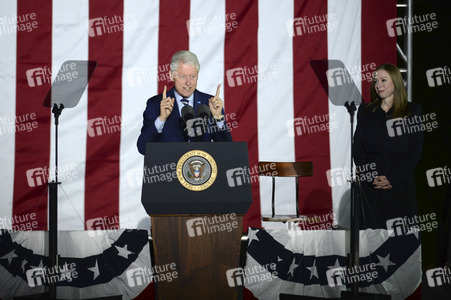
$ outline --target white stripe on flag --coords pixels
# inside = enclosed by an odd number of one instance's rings
[[[328,1],[328,14],[333,17],[329,21],[335,21],[338,28],[328,32],[328,55],[329,59],[337,59],[342,61],[348,70],[360,67],[361,63],[361,1],[355,1],[348,0],[338,3],[335,1]],[[334,128],[329,136],[330,140],[330,151],[331,169],[342,168],[349,171],[350,165],[350,119],[347,110],[344,106],[335,106],[329,100],[330,128]],[[350,185],[346,182],[347,184],[337,185],[332,188],[333,210],[338,219],[337,222],[342,226],[349,226],[349,193]],[[356,82],[358,89],[361,90],[361,82]]]
[[[12,216],[12,205],[14,182],[15,146],[15,136],[14,131],[16,87],[16,42],[17,36],[15,30],[13,31],[7,20],[14,19],[17,14],[17,1],[0,1],[1,18],[7,18],[6,24],[0,26],[0,57],[3,57],[0,61],[0,68],[1,72],[0,79],[0,84],[2,92],[2,101],[0,101],[0,163],[2,170],[0,173],[0,218],[4,218],[8,223],[5,227],[0,223],[0,228],[10,228],[10,223]]]
[[[58,217],[60,230],[84,230],[84,199],[85,177],[86,145],[87,119],[87,94],[86,89],[77,106],[73,108],[64,109],[60,117],[58,141],[58,150],[59,180],[61,183],[58,196]],[[52,83],[65,60],[88,60],[88,32],[89,4],[88,0],[74,2],[59,0],[53,0],[52,27]],[[50,163],[51,169],[50,174],[53,178],[55,159],[55,134],[54,117],[52,113],[51,118],[51,156]],[[65,193],[60,189],[64,189]]]
[[[259,161],[282,161],[291,162],[295,160],[295,151],[293,130],[289,130],[286,123],[294,118],[293,103],[293,51],[292,38],[287,29],[287,21],[292,20],[294,13],[294,1],[273,2],[269,1],[260,1],[259,6],[258,57],[259,76],[258,89],[258,125]],[[295,183],[292,178],[276,180],[276,214],[295,214]],[[261,177],[260,188],[261,214],[271,214],[271,177]],[[274,224],[264,222],[262,226],[274,226]]]
[[[137,228],[149,230],[150,226],[150,220],[141,203],[141,192],[143,173],[143,156],[138,152],[136,144],[142,124],[142,114],[145,109],[147,99],[159,93],[158,88],[158,51],[159,1],[150,2],[143,0],[136,1],[126,0],[124,4],[124,18],[126,22],[124,33],[122,88],[122,119],[120,161],[120,193],[119,212],[121,228]],[[169,62],[160,62],[160,67],[168,68]]]
[[[224,77],[224,59],[225,17],[225,1],[213,1],[191,0],[190,5],[190,10],[189,50],[196,54],[201,65],[198,81],[198,89],[203,92],[215,95],[218,83],[223,85]],[[224,88],[222,87],[220,92],[220,96],[224,101],[226,106],[227,99],[224,99]]]

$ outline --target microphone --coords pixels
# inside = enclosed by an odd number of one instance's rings
[[[194,117],[194,111],[193,107],[189,105],[186,105],[182,108],[181,112],[182,118],[185,124],[188,120],[195,118]]]
[[[196,113],[197,117],[194,122],[193,125],[192,132],[196,137],[196,141],[200,141],[201,137],[205,135],[208,125],[211,114],[210,110],[208,106],[204,104],[200,104],[202,105],[197,106]]]
[[[180,126],[183,132],[183,137],[185,141],[188,141],[187,122],[192,119],[194,119],[194,111],[193,107],[189,105],[185,105],[182,109],[181,111]]]
[[[207,118],[209,118],[211,114],[210,110],[208,106],[204,104],[198,106],[196,111],[197,113],[197,117],[202,118],[204,121]]]

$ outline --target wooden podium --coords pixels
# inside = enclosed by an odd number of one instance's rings
[[[142,202],[147,212],[151,217],[151,228],[153,243],[155,267],[175,264],[178,275],[173,281],[156,281],[156,291],[157,299],[237,299],[242,285],[228,277],[229,271],[240,267],[240,252],[243,216],[247,211],[252,201],[246,143],[162,143],[148,144],[145,157]],[[168,179],[167,173],[171,173],[172,179]],[[166,180],[155,180],[158,178],[166,178]]]
[[[238,289],[243,286],[229,287],[226,275],[227,270],[239,268],[240,246],[242,231],[242,216],[236,216],[237,228],[229,232],[204,233],[198,236],[190,237],[187,233],[187,221],[196,218],[204,218],[206,215],[184,216],[159,216],[151,215],[152,225],[152,236],[154,236],[154,253],[156,266],[175,262],[179,277],[171,282],[157,282],[157,291],[158,299],[237,299]]]

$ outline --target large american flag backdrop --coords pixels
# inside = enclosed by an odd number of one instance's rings
[[[43,101],[57,72],[66,60],[95,60],[98,65],[78,106],[62,111],[59,128],[59,158],[61,186],[59,197],[59,230],[83,230],[92,228],[93,220],[99,220],[104,228],[149,228],[150,220],[141,204],[141,188],[143,157],[137,151],[136,144],[147,99],[162,92],[164,86],[173,87],[168,75],[170,58],[177,51],[187,49],[197,54],[201,65],[198,84],[199,91],[214,94],[218,84],[222,84],[221,93],[234,141],[248,142],[250,166],[254,171],[258,161],[313,161],[314,176],[301,179],[300,203],[301,213],[323,215],[334,211],[340,223],[346,223],[348,184],[336,178],[329,183],[326,174],[329,169],[346,168],[350,165],[350,127],[349,116],[345,108],[333,105],[322,88],[309,62],[320,59],[337,59],[343,61],[363,95],[365,102],[369,100],[369,77],[377,64],[388,62],[396,63],[396,36],[386,21],[396,18],[396,1],[328,0],[309,1],[229,0],[224,1],[182,0],[165,1],[129,0],[55,0],[51,1],[9,0],[0,2],[0,87],[2,96],[0,102],[0,216],[16,229],[46,230],[48,226],[47,182],[54,163],[54,127],[51,109],[43,106]],[[270,213],[270,186],[265,181],[252,184],[253,202],[245,218],[244,227],[262,227],[261,214]],[[294,213],[294,190],[292,181],[280,181],[277,195],[277,213]]]

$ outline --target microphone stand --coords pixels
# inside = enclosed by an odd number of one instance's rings
[[[49,268],[53,269],[58,266],[58,220],[57,216],[58,210],[58,184],[62,184],[58,180],[58,133],[59,117],[64,107],[62,103],[58,106],[55,102],[52,109],[52,113],[54,114],[55,126],[55,180],[49,182],[49,251]],[[57,286],[55,282],[51,282],[48,289],[50,299],[57,299]]]
[[[55,179],[48,183],[48,213],[49,217],[48,224],[48,240],[44,243],[48,248],[48,268],[56,270],[59,264],[58,247],[58,187],[61,183],[58,179],[58,134],[59,118],[64,108],[71,108],[77,105],[97,65],[97,61],[71,60],[67,60],[62,65],[56,78],[64,78],[67,72],[67,66],[77,75],[70,81],[55,79],[43,103],[44,107],[52,108],[52,112],[54,116],[55,132]],[[46,285],[44,293],[26,296],[27,299],[57,299],[57,288],[58,282],[51,282]]]
[[[351,184],[350,197],[351,217],[350,240],[350,252],[348,255],[348,266],[357,270],[359,269],[359,256],[360,222],[362,189],[361,184],[356,175],[353,162],[354,160],[354,153],[353,149],[354,143],[354,118],[356,107],[354,101],[350,102],[348,100],[344,105],[347,109],[350,116],[351,132],[350,130],[351,146],[350,156],[351,154],[350,171],[351,176],[350,180]],[[351,284],[351,291],[343,291],[341,294],[341,299],[391,299],[390,295],[363,293],[359,293],[359,281],[357,280]]]
[[[354,156],[353,150],[354,140],[354,118],[356,107],[354,102],[346,102],[345,106],[347,109],[350,116],[351,132],[351,149],[350,153],[351,157],[350,165],[351,181],[350,202],[351,210],[351,224],[350,235],[351,239],[350,244],[350,250],[349,265],[358,269],[359,263],[359,229],[361,205],[360,189],[356,189],[356,180],[354,166],[353,162]],[[351,287],[351,292],[353,296],[357,296],[359,292],[358,282],[354,282]]]
[[[353,163],[354,159],[354,154],[353,150],[354,142],[354,117],[356,109],[356,103],[360,103],[362,96],[360,92],[342,61],[332,59],[330,60],[311,60],[310,64],[322,87],[332,103],[337,106],[345,106],[350,116],[351,130],[351,154],[351,166],[350,170],[351,176],[350,181],[351,185],[350,198],[351,221],[350,236],[350,251],[348,255],[348,267],[359,269],[359,239],[361,211],[362,204],[361,197],[363,195],[360,183],[356,174]],[[340,299],[391,299],[390,295],[363,293],[359,293],[359,281],[351,283],[351,291],[342,291]],[[339,83],[335,82],[335,77],[334,72],[339,69],[343,71],[339,76],[344,80]],[[354,98],[356,102],[348,100]]]

